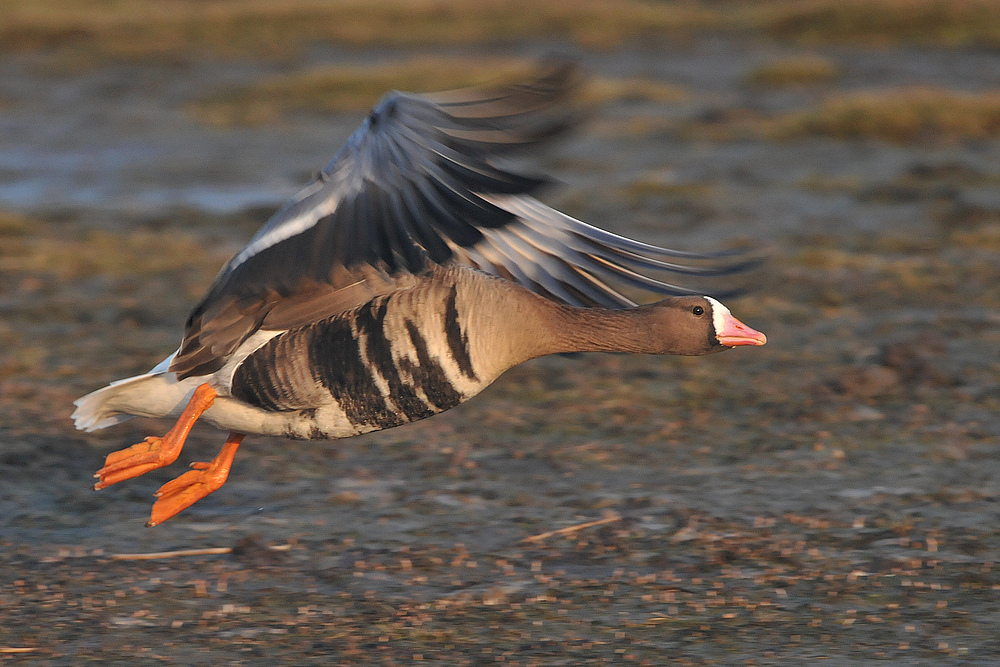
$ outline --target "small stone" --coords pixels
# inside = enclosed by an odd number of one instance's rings
[[[877,421],[885,418],[884,414],[878,410],[869,406],[863,405],[858,405],[849,413],[848,418],[852,421],[856,422],[865,421]]]

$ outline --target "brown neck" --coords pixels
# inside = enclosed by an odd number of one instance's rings
[[[670,353],[664,346],[665,342],[655,333],[652,310],[647,307],[618,310],[599,308],[578,308],[557,306],[549,317],[548,336],[547,344],[551,347],[541,354],[572,352],[624,352],[648,354]]]
[[[508,369],[529,359],[550,354],[572,352],[593,352],[670,353],[669,342],[656,333],[652,320],[652,310],[648,307],[620,310],[597,308],[576,308],[558,304],[505,281],[493,281],[485,289],[477,290],[468,303],[473,304],[468,325],[473,355],[477,369],[483,369],[482,377],[492,379]]]
[[[457,308],[473,365],[479,378],[489,383],[508,369],[529,359],[549,354],[573,352],[622,352],[652,354],[703,355],[726,349],[709,340],[711,326],[692,324],[689,306],[667,302],[619,310],[570,307],[553,302],[511,282],[491,277],[470,269],[454,267],[439,272],[439,284],[451,291],[451,285],[458,285]]]

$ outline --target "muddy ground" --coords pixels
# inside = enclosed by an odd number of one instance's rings
[[[567,183],[544,198],[580,218],[645,240],[695,250],[752,242],[771,259],[745,280],[753,293],[729,303],[736,316],[768,334],[768,345],[697,360],[600,355],[542,359],[512,370],[473,402],[420,424],[334,443],[248,437],[224,488],[159,528],[144,528],[153,492],[188,463],[215,455],[224,434],[198,427],[176,465],[97,493],[90,487],[106,453],[167,429],[168,423],[139,419],[94,435],[77,433],[68,418],[74,398],[117,378],[148,369],[176,347],[183,318],[219,267],[287,195],[330,158],[361,115],[296,114],[264,127],[205,127],[184,110],[191,99],[272,73],[279,67],[251,62],[108,64],[55,73],[31,53],[8,57],[1,72],[0,245],[0,660],[15,664],[439,664],[443,665],[792,664],[819,658],[830,664],[995,664],[1000,653],[1000,461],[1000,141],[929,137],[897,144],[874,137],[801,136],[776,142],[752,133],[708,131],[732,119],[782,113],[846,91],[920,85],[977,93],[996,85],[1000,56],[995,51],[901,48],[812,50],[837,66],[837,77],[802,87],[767,89],[748,84],[747,74],[764,62],[801,55],[803,49],[732,37],[707,36],[677,44],[645,43],[592,53],[556,43],[507,46],[503,52],[529,58],[559,46],[605,77],[640,75],[685,89],[683,101],[621,100],[600,107],[576,134],[535,162]],[[284,68],[406,57],[410,54],[312,51]],[[124,561],[119,555],[232,546],[230,553]]]

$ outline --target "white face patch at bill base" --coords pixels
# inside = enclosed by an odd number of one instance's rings
[[[712,305],[713,319],[713,324],[716,335],[719,332],[724,330],[725,324],[725,319],[727,315],[731,317],[731,313],[728,308],[713,298],[706,296],[705,299]]]

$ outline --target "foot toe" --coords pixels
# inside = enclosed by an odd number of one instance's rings
[[[141,442],[126,448],[109,453],[106,457],[103,470],[111,470],[123,466],[129,465],[129,460],[138,457],[144,457],[159,453],[161,438],[152,436],[146,438]]]
[[[191,470],[165,484],[156,492],[157,501],[153,505],[150,521],[146,525],[150,527],[160,524],[221,487],[225,479],[220,480],[215,476],[206,473],[202,470]],[[210,464],[203,464],[206,468]]]

